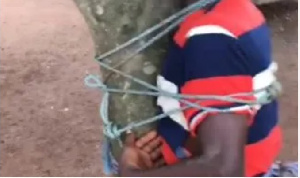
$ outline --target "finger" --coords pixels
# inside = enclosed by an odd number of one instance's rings
[[[166,164],[165,160],[163,158],[155,162],[154,167],[157,168],[155,167],[160,167]]]
[[[162,156],[162,147],[160,147],[156,149],[150,154],[150,156],[152,160],[156,160]]]
[[[153,166],[153,160],[152,162],[151,158],[148,153],[142,152],[143,156],[141,157],[143,157],[143,161],[146,167],[148,168],[152,168]]]
[[[138,140],[136,143],[136,146],[140,148],[147,144],[147,143],[156,137],[157,137],[157,133],[156,131],[152,131],[148,133],[139,139]]]
[[[156,131],[152,131],[148,133],[144,136],[137,140],[139,141],[136,142],[136,146],[140,148],[142,147],[150,141],[156,137],[157,137],[157,133]]]
[[[130,133],[126,135],[125,141],[125,145],[128,146],[133,146],[135,143],[135,135],[132,133]]]
[[[160,137],[158,137],[153,140],[149,142],[145,146],[141,149],[149,153],[151,153],[151,152],[162,144],[162,141]]]

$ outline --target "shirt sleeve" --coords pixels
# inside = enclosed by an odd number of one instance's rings
[[[253,90],[253,78],[249,71],[250,63],[239,48],[238,42],[236,38],[222,34],[206,34],[204,35],[197,35],[189,38],[183,48],[184,72],[184,83],[180,90],[181,94],[190,95],[210,95],[225,96],[239,93],[252,92]],[[218,108],[229,109],[233,113],[247,115],[250,123],[257,110],[245,104],[214,100],[205,100],[201,101],[197,100],[188,100],[194,103],[198,102],[200,106]],[[201,122],[209,115],[218,114],[218,112],[208,112],[204,110],[200,110],[195,108],[185,110],[184,114],[188,124],[189,130],[194,133]],[[253,96],[240,96],[234,98],[239,99],[250,101],[256,100]]]

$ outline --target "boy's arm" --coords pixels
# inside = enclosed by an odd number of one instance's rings
[[[164,177],[174,176],[185,177],[202,177],[208,176],[212,177],[219,176],[244,176],[244,150],[246,142],[247,128],[247,120],[246,116],[231,114],[219,114],[214,116],[210,116],[204,120],[197,130],[197,138],[203,150],[203,154],[201,156],[183,161],[175,165],[162,167],[160,168],[148,170],[139,170],[126,166],[126,163],[121,163],[121,176],[132,177],[157,177],[155,176]]]

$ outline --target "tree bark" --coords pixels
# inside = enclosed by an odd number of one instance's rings
[[[101,54],[132,38],[142,32],[149,27],[159,22],[179,9],[179,0],[74,0],[77,5],[84,16],[93,37],[97,55]],[[151,97],[122,94],[113,94],[110,99],[109,116],[114,122],[121,126],[124,126],[133,121],[138,121],[156,115],[155,99]],[[166,51],[166,38],[138,55],[120,68],[124,72],[138,77],[143,80],[154,84],[158,73],[160,69],[162,59]],[[106,81],[108,86],[117,88],[130,89],[145,90],[145,88],[119,75],[113,75]],[[144,126],[134,131],[140,135],[155,127],[155,124]],[[119,157],[120,151],[120,147],[117,141],[112,141],[113,153],[116,157]],[[122,56],[116,56],[106,61],[106,63],[113,66],[121,60]],[[101,69],[102,76],[109,74],[109,70]]]

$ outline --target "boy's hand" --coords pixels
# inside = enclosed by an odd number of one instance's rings
[[[144,136],[137,140],[136,140],[134,135],[132,134],[127,135],[127,138],[126,138],[122,156],[121,155],[120,165],[121,170],[128,169],[135,169],[142,170],[149,169],[161,166],[165,163],[164,162],[161,152],[161,143],[162,145],[161,139],[157,134],[157,132],[153,131],[151,131]]]

